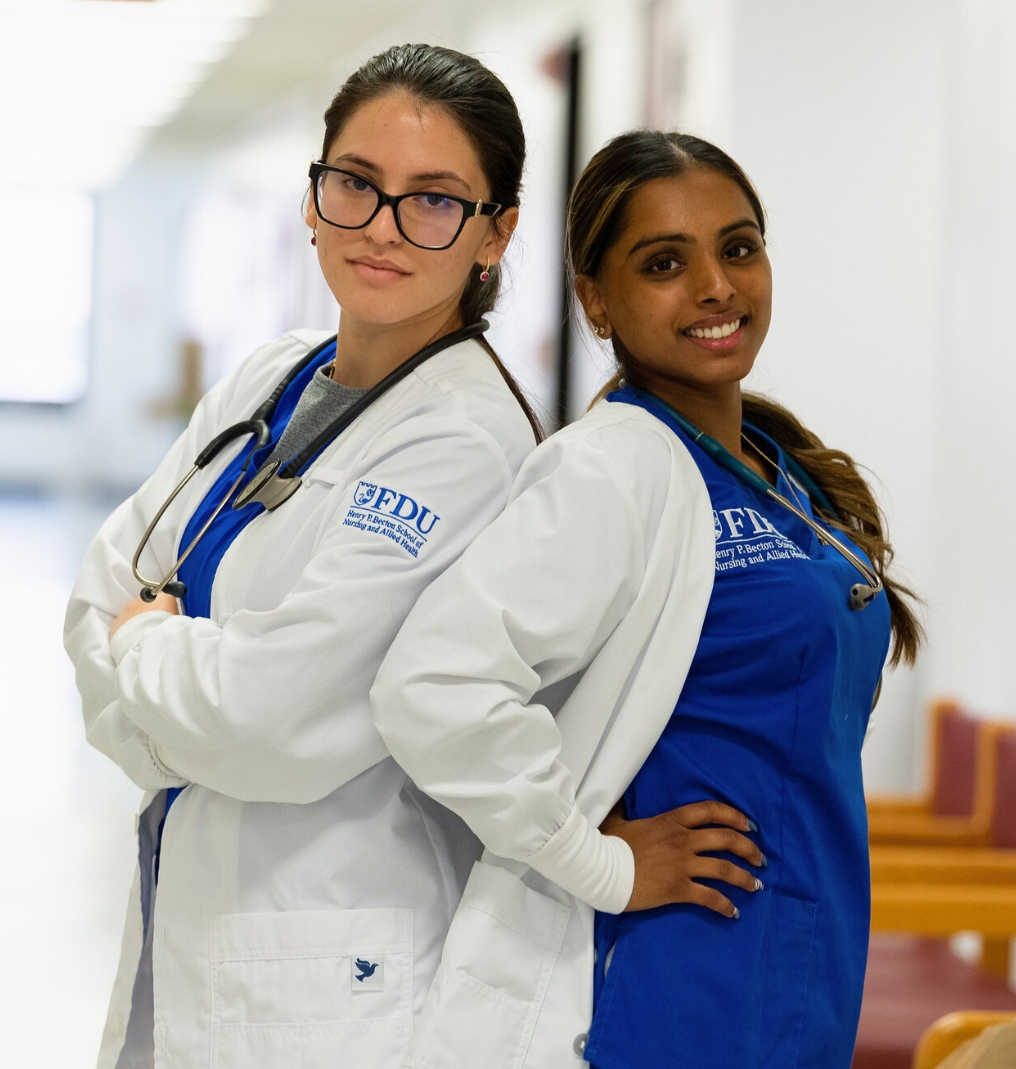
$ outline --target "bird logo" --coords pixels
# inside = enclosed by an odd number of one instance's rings
[[[380,963],[371,963],[365,960],[357,958],[354,963],[357,968],[361,973],[354,978],[362,983],[364,980],[373,976]]]

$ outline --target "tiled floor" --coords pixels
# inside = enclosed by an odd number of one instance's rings
[[[71,667],[62,650],[60,635],[65,604],[80,556],[109,507],[0,497],[0,724],[3,730],[0,764],[0,1064],[21,1069],[83,1069],[94,1066],[108,996],[118,956],[123,915],[133,863],[133,815],[141,794],[112,764],[85,744]]]

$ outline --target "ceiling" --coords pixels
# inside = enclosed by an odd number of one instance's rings
[[[320,97],[325,100],[348,69],[349,57],[361,50],[368,41],[408,17],[435,5],[407,0],[277,0],[229,54],[209,73],[169,123],[158,130],[150,142],[149,153],[198,151],[219,142],[241,126],[247,118],[281,102],[301,88],[320,86]],[[459,6],[445,2],[446,9]]]
[[[99,188],[114,181],[154,129],[170,120],[193,90],[269,5],[269,0],[151,0],[145,3],[113,3],[108,0],[0,0],[0,185],[48,183],[80,188]]]

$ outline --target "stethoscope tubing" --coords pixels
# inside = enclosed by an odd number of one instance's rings
[[[249,419],[226,428],[212,439],[199,453],[191,467],[163,503],[144,532],[132,560],[132,573],[142,587],[140,598],[151,603],[163,591],[181,598],[185,592],[185,585],[174,578],[219,515],[237,494],[234,508],[257,501],[254,495],[242,500],[238,492],[255,453],[269,441],[271,433],[268,424],[280,399],[294,379],[325,349],[335,341],[334,335],[310,352],[291,369]],[[139,561],[157,525],[174,501],[198,472],[209,464],[230,442],[250,434],[256,435],[257,439],[240,472],[219,504],[161,581],[147,580],[139,571]],[[292,483],[290,493],[301,484],[297,473],[377,399],[426,360],[449,347],[484,333],[490,324],[481,319],[432,342],[404,361],[322,431],[303,449],[283,466],[268,473],[267,481],[283,479]]]
[[[865,581],[864,585],[856,584],[851,587],[849,602],[852,610],[863,609],[884,587],[881,577],[855,553],[837,539],[802,509],[796,505],[745,464],[732,455],[723,445],[698,428],[666,402],[655,395],[631,384],[627,384],[629,389],[643,399],[664,409],[685,433],[721,466],[792,513],[814,532],[822,544],[832,547],[858,571]],[[811,492],[817,496],[821,504],[832,511],[832,506],[817,487],[812,487]],[[802,480],[806,488],[811,479]],[[789,470],[785,474],[789,480],[792,476]]]

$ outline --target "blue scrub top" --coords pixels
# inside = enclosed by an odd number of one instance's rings
[[[270,455],[289,422],[304,390],[319,368],[331,362],[335,356],[335,339],[312,354],[306,366],[294,377],[280,397],[268,425],[271,432],[269,442],[251,455],[247,446],[240,449],[202,499],[184,529],[179,544],[181,549],[189,545],[222,501],[250,458],[245,479],[237,491],[247,484]],[[186,584],[186,592],[181,600],[186,615],[194,618],[210,616],[211,592],[218,566],[226,552],[243,529],[265,510],[263,505],[256,503],[234,510],[229,504],[216,518],[179,570],[178,578]],[[156,877],[161,857],[161,837],[166,815],[184,788],[168,788],[164,815],[158,828],[155,861]],[[311,457],[301,470],[305,470],[316,459]]]
[[[766,888],[753,894],[720,882],[713,883],[741,910],[737,921],[688,903],[636,913],[596,916],[595,1012],[584,1057],[600,1069],[650,1069],[683,1065],[693,1069],[849,1069],[863,989],[870,915],[870,881],[860,751],[890,635],[887,599],[879,595],[862,612],[849,609],[849,589],[859,578],[857,570],[794,515],[711,460],[669,417],[664,408],[625,389],[608,395],[611,402],[637,404],[664,421],[686,444],[705,481],[712,503],[716,541],[715,582],[695,657],[668,726],[623,797],[628,819],[647,817],[696,801],[718,798],[754,819],[768,867],[757,871]],[[776,444],[751,429],[780,461],[779,490],[813,516],[806,492],[788,484],[784,459]]]

